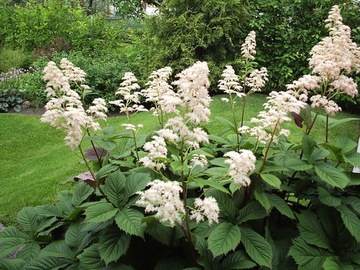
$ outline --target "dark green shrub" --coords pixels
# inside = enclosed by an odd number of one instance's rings
[[[148,17],[145,21],[146,25],[143,42],[147,47],[142,64],[148,69],[147,74],[151,71],[166,66],[171,66],[176,73],[197,61],[207,61],[212,70],[211,79],[212,84],[215,88],[216,82],[220,77],[221,71],[225,65],[234,62],[240,54],[240,47],[248,32],[249,17],[246,11],[246,3],[242,1],[206,0],[189,1],[187,0],[169,0],[164,2],[160,9],[161,15]]]

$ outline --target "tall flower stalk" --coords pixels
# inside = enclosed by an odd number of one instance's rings
[[[290,84],[287,85],[288,91],[304,100],[309,99],[312,108],[316,108],[317,112],[311,123],[306,130],[306,134],[310,133],[319,112],[323,109],[326,115],[326,127],[325,142],[328,142],[329,116],[334,115],[342,109],[334,100],[335,97],[341,94],[347,95],[353,98],[358,94],[357,85],[352,77],[347,76],[353,72],[360,73],[360,48],[351,40],[351,29],[347,26],[343,24],[339,6],[335,5],[332,8],[326,21],[326,26],[329,30],[329,36],[325,37],[316,45],[312,49],[310,53],[311,57],[309,61],[309,65],[312,71],[312,75],[306,75]]]
[[[43,79],[47,82],[45,91],[49,100],[45,106],[46,112],[41,116],[41,121],[66,132],[65,140],[65,144],[71,148],[71,150],[79,149],[81,155],[94,181],[96,178],[89,165],[82,149],[81,144],[85,136],[90,134],[91,129],[95,131],[100,129],[100,125],[94,119],[101,119],[106,120],[106,116],[107,108],[104,100],[100,98],[95,99],[90,107],[85,111],[81,98],[81,96],[77,93],[90,88],[84,84],[85,78],[85,72],[75,66],[68,60],[64,58],[60,63],[61,70],[57,66],[55,62],[50,61],[44,69],[44,75]],[[73,90],[71,85],[79,86],[77,91]],[[96,149],[93,143],[92,144],[96,154]],[[97,154],[99,161],[101,157]]]

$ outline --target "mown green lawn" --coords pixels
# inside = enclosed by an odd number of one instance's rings
[[[6,225],[15,223],[17,211],[26,206],[31,206],[54,202],[58,191],[70,188],[73,177],[78,174],[87,170],[85,166],[75,152],[71,152],[64,144],[62,131],[56,130],[48,125],[40,122],[40,115],[7,114],[3,113],[0,117],[1,126],[0,131],[0,160],[1,164],[0,171],[0,222]],[[230,119],[229,105],[220,101],[221,96],[215,96],[211,105],[212,113],[212,121],[207,127],[211,133],[217,134],[227,127],[215,120],[216,115]],[[266,100],[266,96],[259,94],[249,96],[246,113],[246,118],[255,117]],[[339,133],[343,133],[354,140],[359,138],[359,121],[354,121],[343,125],[330,133],[331,137]],[[148,113],[134,115],[133,122],[145,124],[141,132],[151,132],[157,120]],[[114,126],[121,131],[121,124],[127,122],[125,117],[110,117],[107,122],[101,122],[103,127],[109,125]],[[289,140],[300,141],[303,131],[291,123],[286,126],[291,129],[292,134]],[[317,124],[314,129],[314,137],[322,141],[325,133],[321,125]],[[336,117],[341,118],[358,116],[346,113],[341,113]]]

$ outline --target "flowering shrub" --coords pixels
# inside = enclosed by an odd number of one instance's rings
[[[89,171],[77,176],[79,180],[74,190],[60,193],[56,204],[23,208],[16,217],[23,230],[8,226],[0,234],[1,258],[18,249],[16,260],[3,259],[0,263],[1,268],[50,269],[260,269],[266,268],[281,269],[351,269],[360,267],[358,256],[360,249],[360,212],[359,179],[351,171],[352,166],[360,166],[360,153],[354,153],[356,143],[348,138],[337,137],[331,145],[327,138],[332,127],[355,119],[335,120],[329,117],[339,110],[331,101],[334,93],[353,95],[357,94],[352,81],[344,76],[352,70],[359,71],[359,48],[349,39],[347,27],[342,24],[338,7],[334,6],[329,15],[330,36],[313,49],[311,63],[314,75],[307,75],[290,85],[287,92],[271,92],[259,116],[246,122],[243,112],[240,121],[236,118],[236,98],[242,98],[244,107],[246,94],[260,90],[267,78],[265,69],[254,69],[253,62],[248,62],[248,70],[238,77],[231,65],[225,68],[219,88],[229,95],[228,100],[234,117],[230,120],[220,119],[231,127],[221,135],[209,134],[206,129],[210,114],[209,71],[207,62],[197,62],[177,75],[172,83],[168,82],[171,72],[169,67],[153,72],[145,90],[141,90],[134,75],[126,72],[117,94],[120,98],[112,104],[118,105],[129,121],[123,133],[118,134],[110,126],[100,131],[95,117],[106,118],[105,103],[97,98],[89,108],[84,108],[80,98],[87,87],[83,84],[85,73],[64,58],[58,67],[50,61],[44,71],[49,100],[42,120],[66,132],[66,144],[72,149],[78,148]],[[138,132],[143,126],[135,126],[131,120],[133,115],[144,110],[140,103],[141,98],[152,103],[154,116],[159,119],[159,126],[150,134],[142,135]],[[322,119],[319,109],[325,109],[326,128],[325,143],[317,142],[310,136],[314,121]],[[300,127],[305,127],[302,142],[295,143],[288,140],[289,131],[282,124],[293,120]],[[242,48],[243,60],[255,60],[255,33],[250,33]],[[86,151],[82,149],[84,139],[91,141],[92,148]],[[310,101],[310,107],[306,102],[310,91],[316,91]],[[344,49],[335,51],[341,41]],[[340,56],[348,60],[345,67]],[[310,113],[311,108],[315,108],[315,113]],[[92,130],[98,131],[90,136]]]

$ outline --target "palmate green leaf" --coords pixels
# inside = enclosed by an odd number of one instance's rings
[[[92,233],[88,231],[86,229],[85,230],[86,224],[82,222],[80,223],[75,223],[70,225],[65,234],[65,242],[68,246],[72,248],[77,252],[79,252],[83,250],[91,241],[93,237]]]
[[[336,207],[342,204],[342,199],[338,197],[334,196],[332,196],[328,190],[324,188],[319,186],[318,189],[318,197],[320,201],[327,206]]]
[[[110,264],[108,263],[116,261],[122,256],[125,255],[129,247],[130,243],[131,236],[115,228],[106,230],[101,234],[98,248],[101,259],[105,261],[106,264]]]
[[[271,268],[273,255],[272,249],[270,243],[267,242],[266,239],[252,229],[244,227],[241,227],[241,237],[242,235],[241,241],[244,245],[246,251],[249,256],[253,260],[259,265]]]
[[[360,221],[359,216],[356,215],[352,209],[345,205],[341,205],[335,208],[339,211],[342,220],[345,226],[351,234],[356,240],[358,242],[360,242],[360,229],[359,231],[360,225]]]
[[[356,142],[349,138],[345,136],[336,136],[334,140],[334,143],[337,148],[341,149],[341,153],[344,154],[346,154],[350,152],[354,149],[356,148],[357,144]]]
[[[360,119],[358,118],[351,118],[337,119],[329,117],[328,125],[328,129],[330,130],[338,126],[339,125],[347,123],[353,121],[360,121]],[[322,115],[318,115],[317,118],[321,124],[325,127],[326,127],[326,116]]]
[[[360,215],[360,198],[353,196],[347,196],[342,199],[343,204],[348,205],[346,206],[351,206],[352,209],[359,215]]]
[[[261,176],[261,178],[268,184],[271,186],[276,188],[280,190],[281,188],[281,181],[277,176],[267,173],[263,173],[259,175]]]
[[[24,269],[26,262],[25,260],[16,258],[17,259],[11,259],[1,258],[0,263],[0,269],[5,270],[9,270]]]
[[[181,229],[177,226],[173,228],[168,226],[164,226],[162,223],[155,219],[153,222],[148,223],[146,230],[147,234],[151,235],[155,240],[169,247],[172,247],[174,243],[184,236],[184,235]],[[209,228],[208,226],[205,228]]]
[[[86,200],[94,191],[94,189],[90,187],[91,186],[87,184],[81,181],[82,182],[78,182],[78,183],[72,197],[71,204],[74,206],[78,206]]]
[[[40,257],[49,257],[64,258],[72,260],[75,256],[76,255],[74,251],[68,246],[64,240],[60,240],[51,243],[41,250],[40,255]]]
[[[115,219],[116,223],[120,229],[131,235],[135,235],[143,238],[146,227],[146,223],[141,222],[143,221],[144,215],[139,211],[135,209],[131,208],[126,208],[121,210],[116,214]]]
[[[234,124],[235,123],[233,123],[225,118],[218,116],[216,116],[215,119],[221,123],[225,125],[234,131],[237,132],[236,128]]]
[[[320,178],[322,180],[326,183],[334,187],[337,187],[343,189],[349,183],[349,179],[341,170],[326,163],[322,163],[315,166],[315,171],[316,173]]]
[[[39,256],[41,250],[40,246],[38,242],[33,241],[31,242],[26,244],[20,251],[16,256],[16,258],[23,259],[27,261],[35,258]]]
[[[85,251],[76,257],[80,260],[80,262],[81,266],[88,270],[97,270],[102,269],[105,265],[104,261],[102,260],[100,256],[99,249],[100,244],[94,244],[84,250]]]
[[[282,214],[286,216],[291,219],[295,219],[294,213],[287,203],[282,198],[275,194],[272,194],[266,193],[266,197],[267,196],[270,203],[273,206]]]
[[[241,240],[241,235],[240,228],[236,225],[227,222],[223,222],[218,225],[210,234],[208,240],[208,246],[214,257],[224,254],[228,253],[229,251],[233,250],[237,247]]]
[[[296,215],[299,221],[298,226],[299,231],[302,238],[304,240],[309,244],[332,251],[331,242],[320,223],[318,219],[316,214],[308,210],[306,210]]]
[[[126,183],[126,178],[123,173],[121,173],[118,169],[118,171],[111,173],[106,179],[105,183],[103,187],[103,190],[110,202],[116,206],[117,207],[121,207],[124,203],[125,198],[124,191]]]
[[[311,164],[313,164],[317,161],[321,161],[323,160],[330,155],[330,152],[328,150],[321,148],[316,147],[311,154],[309,160],[308,158],[308,162]]]
[[[51,269],[53,270],[64,269],[71,264],[72,264],[72,261],[67,259],[62,258],[48,257],[39,257],[26,264],[25,268],[22,269],[27,270],[47,270]]]
[[[38,223],[37,222],[38,214],[37,216],[36,212],[33,207],[24,207],[18,212],[16,218],[18,223],[22,226],[25,231],[30,233],[33,234],[37,231],[38,228],[37,227]]]
[[[125,197],[128,198],[133,195],[137,193],[136,192],[143,190],[146,186],[151,180],[151,177],[149,173],[132,173],[128,178],[125,187]]]
[[[360,167],[360,153],[356,152],[354,153],[353,153],[347,156],[344,156],[344,161],[349,163],[350,164],[355,167]]]
[[[261,192],[257,190],[255,190],[254,193],[255,199],[263,206],[268,214],[272,206],[271,205],[268,196],[264,193],[266,192]]]
[[[295,261],[298,266],[298,270],[321,269],[323,264],[328,256],[332,256],[332,254],[324,251],[325,250],[315,248],[307,244],[301,237],[298,237],[293,240],[293,245],[290,247],[288,255],[292,257]]]
[[[86,222],[97,223],[104,222],[111,219],[115,216],[118,211],[118,209],[113,207],[114,206],[110,203],[104,202],[99,202],[97,203],[92,205],[88,207],[85,211],[86,218],[85,219]]]
[[[236,252],[229,255],[225,257],[220,266],[220,269],[226,270],[239,269],[250,269],[256,266],[256,263],[250,259],[244,251],[236,251]]]
[[[338,257],[332,256],[334,257],[327,257],[325,260],[325,261],[322,266],[324,270],[351,270],[355,269],[351,266],[353,265],[344,264],[340,262]]]
[[[285,167],[292,170],[300,171],[304,171],[312,169],[313,165],[309,164],[305,161],[300,159],[295,158],[291,158],[286,160],[285,159],[284,166]]]
[[[263,207],[256,201],[252,201],[244,206],[239,212],[237,222],[238,220],[238,224],[240,224],[250,220],[255,220],[265,218],[263,217],[267,216],[267,213]]]
[[[309,161],[312,153],[316,147],[316,142],[312,137],[308,135],[304,135],[302,139],[303,156]]]

